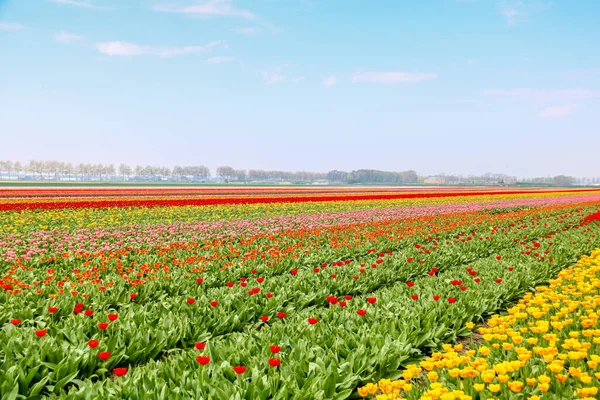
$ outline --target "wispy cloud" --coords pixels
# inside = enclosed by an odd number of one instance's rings
[[[505,20],[508,26],[513,26],[519,23],[525,22],[531,16],[540,13],[549,6],[545,0],[516,0],[518,1],[504,2],[498,8],[498,12]]]
[[[232,0],[209,0],[202,3],[184,6],[161,4],[154,6],[154,10],[162,12],[182,13],[195,16],[203,16],[207,17],[214,16],[218,16],[239,17],[248,19],[252,19],[256,17],[256,15],[250,11],[236,8],[232,4]]]
[[[434,73],[421,73],[399,72],[358,72],[353,75],[352,83],[376,83],[391,84],[402,83],[419,82],[436,79],[438,78],[438,74]]]
[[[329,87],[333,86],[337,83],[337,79],[336,75],[332,74],[323,79],[321,84],[325,87]]]
[[[560,89],[544,89],[522,88],[518,88],[516,89],[486,89],[483,93],[490,96],[499,96],[514,97],[538,100],[551,100],[572,101],[579,100],[600,99],[600,90],[596,90],[584,88]]]
[[[72,43],[79,40],[83,39],[85,36],[76,34],[69,33],[64,31],[62,31],[53,35],[53,40],[63,43],[68,44]]]
[[[273,84],[281,82],[285,80],[286,79],[279,68],[276,68],[271,71],[263,71],[262,76],[263,74],[263,80],[268,84]]]
[[[83,8],[98,10],[109,9],[106,7],[98,6],[91,2],[86,0],[49,0],[50,2],[63,5],[67,5],[76,7]]]
[[[511,26],[518,22],[520,20],[524,19],[526,16],[519,11],[514,8],[508,7],[504,8],[500,8],[499,12],[505,19],[508,25]]]
[[[25,26],[17,23],[0,23],[0,31],[4,31],[13,32],[20,31],[26,28]]]
[[[557,118],[566,117],[573,114],[584,107],[580,104],[567,104],[565,105],[548,107],[541,111],[538,115],[544,118]]]
[[[236,60],[236,57],[230,56],[217,56],[209,58],[208,58],[205,63],[212,64],[219,64],[231,62]]]
[[[235,32],[242,34],[246,36],[250,36],[255,35],[261,32],[261,30],[260,28],[252,27],[242,27],[234,29]]]
[[[165,47],[159,46],[153,46],[141,45],[133,43],[118,41],[97,43],[96,45],[97,50],[101,53],[110,56],[139,56],[144,55],[157,56],[163,58],[173,57],[174,56],[204,52],[218,46],[224,45],[223,41],[214,41],[204,45],[186,46],[169,46]]]

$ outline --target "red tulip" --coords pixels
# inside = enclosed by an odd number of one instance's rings
[[[89,309],[87,310],[85,310],[84,313],[86,316],[92,316],[94,313],[94,311]]]
[[[234,285],[234,282],[227,282],[226,285],[227,286],[230,288],[234,287],[235,283]]]
[[[270,351],[274,354],[276,354],[280,352],[281,348],[281,346],[279,346],[271,345],[270,347]]]
[[[479,278],[475,278],[474,281],[476,283],[480,283],[481,281],[481,279]]]
[[[277,315],[278,318],[282,319],[286,317],[286,313],[284,312],[278,312]]]
[[[277,358],[270,358],[268,361],[270,365],[270,366],[275,367],[279,366],[281,362],[281,360]]]
[[[407,262],[410,263],[413,261],[413,258],[411,257],[407,259]]]
[[[494,281],[497,281],[495,282],[499,284],[502,283],[503,280],[500,278],[498,278]]]
[[[331,274],[331,278],[335,279],[337,276],[336,274]]]
[[[11,319],[10,322],[11,324],[16,326],[20,324],[21,322],[21,320],[19,319]]]
[[[108,314],[107,316],[110,321],[114,321],[118,319],[118,314],[116,314],[110,313],[112,314]]]
[[[293,275],[295,275],[299,272],[298,271],[297,269],[293,269],[289,272]]]
[[[246,371],[246,367],[244,366],[233,366],[233,369],[235,373],[239,375],[244,373]]]
[[[272,298],[273,296],[273,294],[271,293],[267,293],[264,295],[268,298]]]
[[[126,368],[115,368],[113,371],[116,376],[121,377],[125,375],[127,373],[128,369]]]
[[[204,350],[206,346],[206,343],[202,342],[196,342],[195,344],[195,348],[199,350]]]
[[[349,301],[350,299],[351,301],[352,297],[351,295],[348,295],[344,296],[345,299]]]
[[[256,269],[252,269],[251,272],[252,274],[256,274],[258,271]]]
[[[440,298],[440,296],[436,295],[434,295],[433,298],[433,300],[438,301]]]
[[[375,304],[377,300],[375,297],[370,297],[368,298],[367,299],[368,303],[373,304]]]
[[[263,322],[267,322],[269,319],[269,317],[267,316],[261,316],[260,318]]]
[[[214,307],[218,306],[219,302],[218,304],[218,301],[212,301],[211,300],[210,305]]]
[[[411,299],[413,300],[417,300],[419,298],[418,294],[413,294],[412,296],[411,294]]]
[[[195,299],[191,298],[188,298],[186,301],[188,302],[186,303],[191,305],[195,303]]]
[[[196,359],[197,363],[198,363],[201,365],[205,365],[209,364],[210,360],[210,357],[208,356],[198,356]]]
[[[361,316],[362,316],[366,315],[367,311],[363,309],[359,309],[358,311],[357,309],[357,314]]]
[[[94,348],[95,348],[99,345],[99,341],[97,340],[89,340],[88,342],[88,346],[93,349]]]
[[[456,298],[453,298],[451,297],[446,300],[450,303],[454,303],[456,302]]]
[[[48,310],[50,313],[54,313],[58,311],[58,308],[56,307],[49,307]]]
[[[196,281],[198,284],[202,284],[203,282],[203,278],[197,278]]]
[[[241,282],[240,285],[242,287],[246,287],[247,285],[247,283],[245,282]]]
[[[409,287],[414,287],[414,282],[413,282],[410,281],[405,284]]]
[[[314,318],[308,318],[308,323],[312,325],[316,324],[318,321],[318,319]]]
[[[131,300],[135,300],[137,298],[137,294],[133,293],[131,295],[130,293],[130,298]]]
[[[109,324],[105,322],[101,322],[97,324],[98,328],[103,330],[108,328]]]
[[[74,313],[77,314],[81,312],[82,310],[81,308],[77,307],[76,306],[73,310]]]
[[[99,358],[104,361],[108,360],[111,354],[110,352],[99,352],[98,355]]]
[[[263,283],[265,279],[266,278],[261,277],[259,278],[258,278],[255,280],[259,283]]]
[[[502,256],[498,255],[497,257],[496,255],[496,260],[498,260],[498,261],[502,259]]]
[[[46,336],[47,332],[47,330],[37,330],[36,329],[35,334],[38,337],[42,337]]]
[[[514,269],[514,267],[509,267],[508,269],[509,271],[513,271]]]
[[[467,287],[465,286],[460,286],[460,288],[462,291],[466,291],[467,289]]]
[[[320,272],[320,269],[319,268],[315,268],[312,270],[316,273]]]
[[[344,307],[348,304],[344,301],[340,301],[339,304],[341,307]]]

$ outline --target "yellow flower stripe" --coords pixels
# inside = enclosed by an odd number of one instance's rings
[[[418,365],[410,364],[403,373],[403,379],[396,381],[385,380],[359,388],[358,393],[364,397],[374,396],[378,400],[396,399],[400,398],[428,400],[471,399],[502,399],[519,398],[533,400],[540,399],[565,398],[590,400],[598,398],[600,391],[600,248],[588,256],[584,256],[573,266],[561,272],[556,280],[550,280],[550,287],[538,287],[535,294],[529,293],[505,315],[494,315],[484,326],[477,329],[484,343],[468,350],[460,344],[443,346],[443,351],[434,353]],[[471,330],[475,325],[468,322],[467,327]]]

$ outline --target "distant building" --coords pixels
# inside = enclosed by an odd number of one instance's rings
[[[435,176],[431,177],[429,177],[425,178],[423,182],[426,184],[445,184],[446,182],[446,181],[445,177]]]

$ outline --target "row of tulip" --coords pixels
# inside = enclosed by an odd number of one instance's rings
[[[444,345],[443,351],[436,352],[418,364],[410,364],[406,368],[402,379],[394,381],[387,379],[359,388],[358,393],[364,397],[374,396],[379,400],[389,400],[402,398],[427,400],[448,399],[490,399],[495,398],[510,399],[526,398],[532,400],[544,398],[595,400],[600,392],[600,248],[588,255],[583,257],[575,265],[564,270],[547,286],[537,287],[535,293],[529,293],[505,315],[496,314],[483,325],[477,328],[476,341],[472,338],[468,344]],[[476,325],[470,321],[465,327],[472,330]]]
[[[207,262],[202,266],[172,263],[173,259],[186,260],[199,249],[173,245],[137,252],[105,254],[88,262],[69,256],[57,261],[35,258],[32,264],[15,264],[2,279],[7,288],[0,292],[0,341],[2,356],[0,395],[50,395],[93,396],[142,397],[148,390],[145,376],[164,381],[168,392],[175,387],[187,388],[185,393],[220,398],[238,395],[253,398],[308,396],[317,392],[322,398],[347,397],[360,381],[393,374],[403,362],[433,348],[463,332],[462,323],[500,308],[535,284],[545,281],[597,240],[593,224],[580,227],[580,221],[597,208],[596,204],[482,215],[454,229],[424,232],[431,221],[411,237],[387,237],[376,250],[358,246],[348,259],[347,246],[316,252],[313,260],[298,263],[292,258],[273,267],[256,262],[256,274],[246,267],[221,269],[220,264]],[[189,362],[204,366],[211,379],[201,383],[176,381],[181,378],[192,379]],[[149,265],[136,271],[149,279],[122,279],[129,266]],[[121,374],[122,380],[94,382],[95,378]],[[281,356],[273,357],[269,346],[282,346]],[[265,376],[273,375],[273,380],[253,375],[267,366]],[[263,359],[256,348],[269,349],[271,356]],[[363,231],[350,230],[352,236],[364,235]],[[381,360],[377,355],[388,348],[388,354]]]

